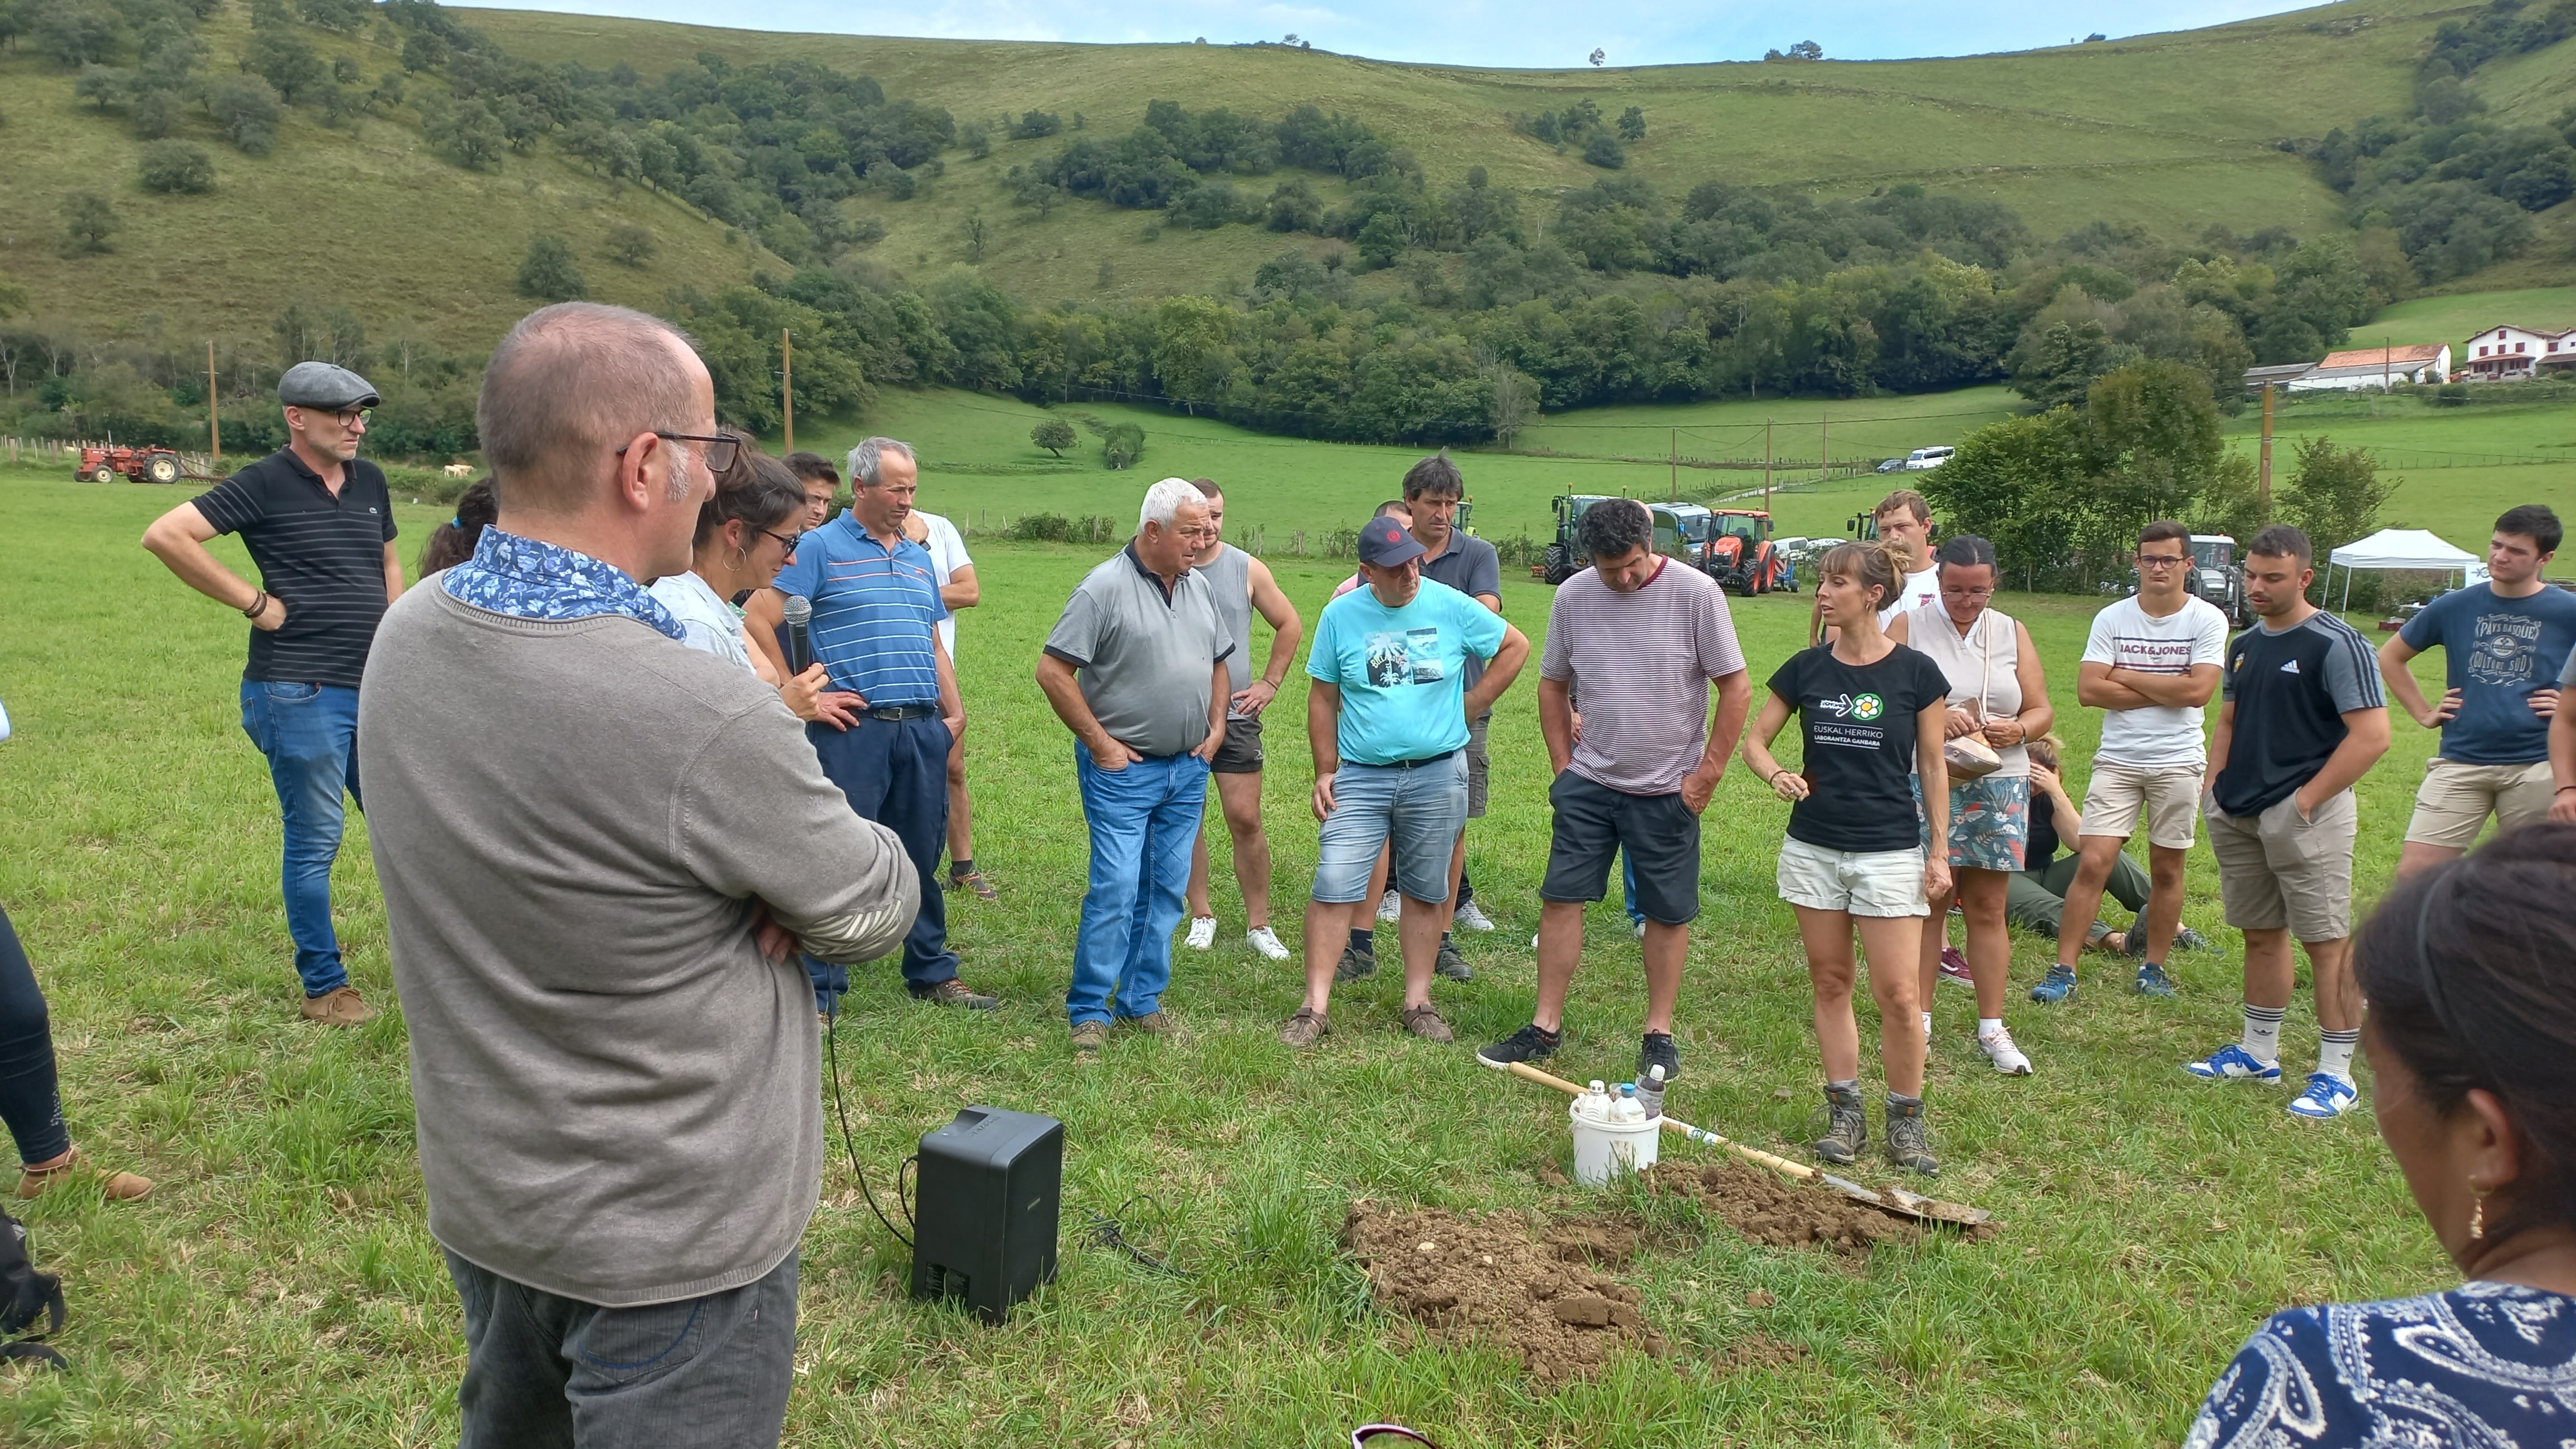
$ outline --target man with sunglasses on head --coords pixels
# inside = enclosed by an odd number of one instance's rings
[[[155,520],[141,542],[190,587],[242,613],[252,627],[240,695],[243,728],[267,759],[283,818],[282,888],[287,922],[303,987],[302,1017],[321,1024],[359,1025],[376,1015],[349,983],[331,918],[330,873],[343,836],[344,797],[362,804],[355,749],[358,688],[380,618],[405,586],[386,479],[376,464],[355,457],[379,395],[359,374],[329,363],[307,360],[287,370],[278,387],[289,444]],[[204,546],[223,533],[238,533],[261,576],[256,586],[237,575]]]

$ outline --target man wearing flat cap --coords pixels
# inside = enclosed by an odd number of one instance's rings
[[[355,746],[358,687],[378,621],[404,586],[388,489],[380,468],[355,457],[378,393],[357,373],[328,363],[306,360],[285,372],[278,389],[290,443],[152,523],[141,542],[191,588],[243,614],[252,628],[241,692],[242,726],[267,759],[283,817],[282,885],[287,923],[303,988],[303,1018],[330,1025],[359,1025],[375,1015],[348,983],[330,913],[330,873],[343,836],[343,795],[360,802]],[[261,576],[256,586],[235,574],[204,546],[223,533],[238,533]]]

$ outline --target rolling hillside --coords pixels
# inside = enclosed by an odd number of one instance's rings
[[[1084,118],[1091,136],[1124,135],[1154,98],[1272,117],[1307,102],[1351,114],[1416,155],[1433,186],[1453,185],[1473,165],[1534,202],[1607,174],[1513,129],[1512,118],[1585,100],[1643,110],[1649,134],[1630,147],[1628,171],[1675,195],[1708,178],[1854,197],[1900,182],[2012,206],[2043,237],[2092,221],[2132,224],[2177,241],[2213,225],[2313,233],[2336,224],[2341,200],[2279,143],[2406,106],[2411,66],[2448,7],[2431,0],[2359,0],[2206,30],[1996,56],[1907,62],[1730,64],[1559,72],[1504,72],[1389,64],[1281,47],[1091,46],[774,34],[501,10],[459,12],[519,58],[659,73],[706,51],[743,63],[798,59],[875,77],[891,97],[944,107],[964,123],[1036,108]],[[316,296],[462,349],[476,346],[523,305],[509,285],[530,234],[551,230],[570,240],[596,297],[653,305],[678,281],[716,287],[783,264],[680,203],[640,187],[613,188],[543,142],[480,173],[430,154],[411,106],[326,130],[305,106],[288,111],[274,155],[247,157],[215,142],[212,122],[192,112],[178,134],[206,142],[217,160],[210,196],[147,196],[133,181],[138,143],[118,117],[80,104],[69,72],[24,51],[0,55],[0,273],[29,291],[33,312],[131,336],[164,324],[259,334],[289,296]],[[983,160],[951,149],[908,201],[853,197],[843,209],[886,230],[863,255],[895,272],[924,278],[967,261],[969,216],[987,225],[979,271],[1029,303],[1239,290],[1285,244],[1323,255],[1345,244],[1240,225],[1147,234],[1152,214],[1071,200],[1044,220],[1010,203],[1005,173],[1050,157],[1069,139],[1001,140]],[[2503,61],[2482,81],[2499,116],[2543,121],[2576,89],[2576,44]],[[109,191],[126,220],[112,256],[60,257],[59,197],[83,187]],[[2544,242],[2509,267],[2525,286],[2576,275],[2563,222],[2544,218]],[[347,54],[370,80],[394,64],[390,26],[350,39],[311,32],[326,58]],[[624,219],[647,225],[663,244],[652,262],[630,270],[600,254],[605,228]],[[247,20],[227,6],[203,28],[219,62],[238,48]],[[1393,276],[1370,276],[1362,294],[1394,290]],[[1347,188],[1314,177],[1328,205]]]

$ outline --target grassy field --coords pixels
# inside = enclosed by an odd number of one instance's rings
[[[2495,516],[2520,503],[2548,502],[2565,509],[2570,502],[2570,475],[2576,475],[2576,409],[2563,404],[2485,404],[2460,408],[2431,408],[2418,398],[2308,395],[2287,403],[2275,413],[2275,486],[2289,475],[2298,439],[2323,435],[2341,446],[2368,446],[2379,457],[2383,471],[2403,480],[2381,516],[2382,526],[2425,528],[2472,552],[2481,552]],[[2250,408],[2228,425],[2228,446],[2250,456],[2259,446],[2259,412]]]
[[[2460,344],[2485,329],[2505,322],[2534,328],[2562,329],[2576,325],[2576,287],[2506,289],[2411,299],[2385,308],[2369,322],[2355,329],[2346,346],[2356,348],[2446,343],[2453,347],[2455,369],[2464,361]]]
[[[1995,1238],[1881,1247],[1858,1261],[1756,1246],[1696,1212],[1546,1184],[1567,1160],[1562,1104],[1476,1067],[1468,1050],[1525,1020],[1547,822],[1532,682],[1497,713],[1495,811],[1472,836],[1479,893],[1503,929],[1465,942],[1481,979],[1439,991],[1463,1045],[1433,1049],[1400,1036],[1387,972],[1338,996],[1333,1039],[1294,1059],[1269,1034],[1298,998],[1295,976],[1248,953],[1220,842],[1221,949],[1182,958],[1169,1001],[1188,1029],[1171,1043],[1119,1038],[1096,1068],[1072,1065],[1061,1010],[1085,847],[1065,741],[1028,674],[1068,588],[1106,550],[976,542],[987,602],[964,620],[961,662],[979,807],[977,853],[1004,896],[951,917],[969,979],[1008,998],[998,1016],[947,1014],[906,1004],[889,969],[866,973],[839,1032],[855,1148],[880,1192],[914,1139],[968,1101],[1052,1113],[1068,1125],[1062,1276],[1000,1330],[903,1300],[904,1252],[868,1214],[837,1138],[804,1254],[801,1336],[787,1441],[813,1445],[1324,1445],[1369,1417],[1408,1420],[1458,1445],[1943,1444],[2130,1446],[2172,1442],[2245,1332],[2281,1304],[2418,1291],[2450,1280],[2364,1114],[2321,1126],[2285,1117],[2281,1092],[2190,1084],[2175,1066],[2237,1030],[2234,956],[2178,955],[2179,1001],[2152,1005],[2120,991],[2106,961],[2071,1008],[2011,1012],[2040,1075],[2006,1081],[1976,1059],[1963,995],[1943,992],[1930,1092],[1949,1194],[1997,1213]],[[36,1446],[452,1444],[460,1330],[412,1159],[403,1021],[388,978],[383,911],[358,818],[335,883],[353,978],[387,1014],[346,1034],[300,1025],[277,893],[274,797],[235,717],[242,625],[170,580],[134,541],[172,492],[0,472],[0,688],[18,733],[0,752],[0,891],[50,993],[68,1117],[91,1154],[161,1179],[141,1206],[59,1189],[29,1210],[38,1257],[68,1279],[72,1370],[0,1394],[0,1442]],[[1551,1389],[1491,1350],[1419,1344],[1378,1313],[1334,1235],[1358,1199],[1561,1217],[1650,1214],[1650,1250],[1620,1271],[1676,1353],[1618,1358],[1600,1378]],[[1802,1134],[1818,1080],[1796,933],[1771,884],[1783,810],[1737,769],[1708,815],[1704,902],[1683,997],[1677,1114],[1770,1146]],[[1626,1075],[1640,1003],[1637,957],[1613,906],[1596,912],[1562,1065],[1572,1076]],[[2361,898],[2383,890],[2430,736],[2401,724],[2394,751],[2362,785]],[[1292,921],[1315,854],[1302,745],[1280,728],[1268,791],[1283,921]],[[2070,698],[2083,601],[2010,598],[2037,636],[2078,759],[2097,726]],[[1805,598],[1738,601],[1747,654],[1764,674],[1796,646]],[[1169,1213],[1129,1212],[1127,1231],[1180,1267],[1167,1279],[1083,1238],[1083,1223],[1143,1191]],[[1283,585],[1311,619],[1342,567],[1279,559]],[[2195,852],[2185,919],[2226,943],[2206,851]],[[1310,445],[1263,475],[1322,496],[1334,474]],[[1507,578],[1506,614],[1539,636],[1548,592]],[[1149,474],[1083,480],[1099,508],[1123,511]],[[931,501],[942,504],[1018,481],[934,475]],[[2316,1028],[2302,994],[2285,1057],[2309,1062]],[[2043,970],[2047,943],[2018,941],[2019,980]],[[402,506],[407,551],[437,514]],[[1302,668],[1276,707],[1302,717]],[[1787,1345],[1739,1368],[1735,1348]]]

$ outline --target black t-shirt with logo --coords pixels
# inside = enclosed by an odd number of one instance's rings
[[[1949,684],[1941,668],[1926,656],[1900,643],[1874,664],[1858,667],[1836,658],[1832,645],[1818,645],[1789,658],[1770,678],[1768,688],[1799,713],[1804,743],[1804,777],[1811,791],[1793,807],[1787,833],[1791,838],[1822,849],[1847,852],[1876,852],[1918,849],[1920,835],[1909,782],[1916,763],[1916,719],[1923,707],[1948,700]]]
[[[374,632],[387,606],[383,549],[397,535],[385,476],[374,463],[349,460],[337,497],[291,448],[252,463],[193,501],[217,533],[239,533],[261,576],[261,587],[286,604],[287,620],[277,631],[252,628],[245,680],[358,687]]]

